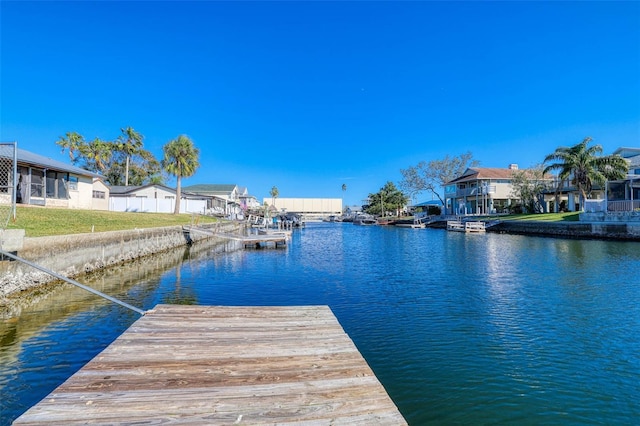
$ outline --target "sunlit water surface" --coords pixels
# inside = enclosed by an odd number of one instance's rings
[[[429,229],[418,230],[389,227],[361,227],[350,224],[309,224],[306,229],[296,231],[287,249],[229,251],[229,247],[173,252],[88,278],[89,284],[146,310],[162,302],[213,305],[329,305],[410,424],[638,424],[640,417],[640,247],[638,243],[572,240],[491,234],[469,235]],[[63,284],[51,292],[29,296],[29,300],[5,310],[0,325],[0,424],[7,424],[54,389],[113,340],[138,318],[137,314]]]

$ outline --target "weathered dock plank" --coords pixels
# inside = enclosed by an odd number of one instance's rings
[[[137,321],[115,341],[57,389],[15,421],[16,425],[171,423],[198,424],[322,424],[403,425],[405,421],[368,365],[327,306],[288,307],[227,307],[160,305]]]

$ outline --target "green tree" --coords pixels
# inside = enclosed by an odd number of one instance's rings
[[[580,208],[584,210],[584,202],[590,195],[594,185],[603,187],[607,180],[623,179],[628,171],[628,163],[618,155],[601,156],[603,150],[601,145],[587,146],[592,141],[592,137],[586,137],[583,141],[572,147],[559,147],[553,153],[546,156],[544,162],[554,162],[545,167],[544,173],[558,170],[559,185],[565,181],[569,181],[579,191],[580,203]]]
[[[104,141],[97,137],[88,143],[82,144],[79,149],[80,157],[84,162],[82,167],[90,171],[104,173],[112,156],[113,148],[113,144],[107,141]]]
[[[537,165],[529,169],[521,170],[513,170],[511,184],[512,187],[511,196],[516,199],[520,200],[524,211],[530,213],[540,213],[544,212],[544,191],[549,188],[550,180],[549,175],[545,175],[543,165]]]
[[[199,166],[199,151],[194,145],[190,138],[184,135],[180,135],[163,146],[163,155],[162,166],[166,172],[176,177],[176,199],[175,203],[174,214],[178,214],[180,210],[181,190],[181,178],[193,176]]]
[[[272,206],[276,207],[275,206],[275,200],[279,195],[279,191],[277,187],[275,186],[274,185],[271,189],[270,194],[272,198]]]
[[[404,207],[407,203],[409,198],[401,191],[396,187],[394,183],[389,181],[376,193],[370,193],[368,197],[368,205],[362,207],[366,213],[383,216],[387,211],[395,211],[398,216],[400,209]]]
[[[131,127],[124,128],[121,128],[122,135],[118,138],[117,143],[118,150],[124,153],[125,157],[125,186],[129,186],[129,169],[132,156],[140,154],[143,149],[143,136]]]
[[[430,191],[437,196],[444,206],[444,202],[437,189],[444,187],[446,183],[461,175],[468,167],[475,167],[479,165],[478,161],[474,160],[471,152],[467,152],[450,158],[447,154],[442,160],[422,161],[415,166],[400,170],[403,178],[399,184],[400,188],[412,198],[424,191]]]
[[[76,164],[78,160],[78,156],[75,154],[80,152],[81,148],[85,143],[84,137],[76,132],[67,132],[64,137],[62,135],[56,143],[58,145],[62,148],[62,152],[68,149],[69,156],[72,163]]]

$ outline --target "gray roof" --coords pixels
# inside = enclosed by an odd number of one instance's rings
[[[628,158],[640,155],[640,148],[634,147],[622,147],[613,152],[615,156],[616,154],[621,156],[624,158]]]
[[[136,192],[138,190],[150,187],[154,187],[163,189],[169,192],[176,193],[176,189],[165,185],[161,184],[150,183],[145,185],[133,185],[125,186],[117,185],[109,186],[110,195],[124,195]],[[181,190],[181,198],[199,199],[203,199],[204,196],[201,194],[196,194],[192,192]]]
[[[187,191],[200,194],[228,194],[232,192],[238,185],[232,184],[197,184],[183,187],[184,190]]]
[[[17,151],[17,157],[18,163],[28,164],[30,165],[37,166],[48,169],[52,169],[84,176],[101,177],[101,175],[72,165],[67,164],[61,161],[57,160],[37,154],[18,148]]]

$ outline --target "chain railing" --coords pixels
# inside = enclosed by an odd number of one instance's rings
[[[17,148],[15,142],[7,143],[0,143],[0,230],[6,229],[10,220],[15,219],[16,211],[16,184],[15,186],[17,171]]]

